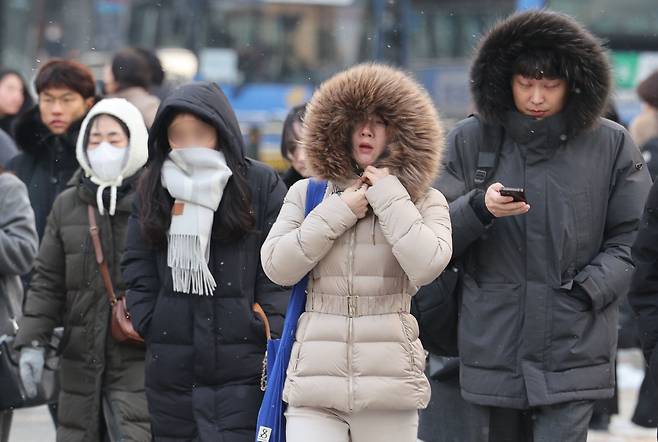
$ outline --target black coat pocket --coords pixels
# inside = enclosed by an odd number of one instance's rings
[[[603,364],[609,362],[616,342],[616,305],[610,306],[602,311],[596,312],[581,299],[568,291],[556,289],[552,294],[552,327],[550,344],[554,371],[561,371],[574,368]],[[581,290],[575,284],[573,290]]]
[[[459,331],[459,343],[460,355],[464,364],[478,367],[494,369],[514,369],[516,365],[516,354],[519,343],[520,311],[520,284],[510,283],[483,283],[479,285],[467,276],[464,280],[464,286]]]

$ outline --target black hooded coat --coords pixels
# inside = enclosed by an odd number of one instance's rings
[[[43,237],[47,218],[51,211],[55,198],[67,188],[69,181],[79,166],[76,157],[76,143],[83,118],[73,122],[66,133],[59,135],[54,135],[42,121],[38,105],[35,105],[31,110],[19,116],[15,124],[15,139],[20,151],[18,155],[9,161],[7,168],[15,173],[27,186],[30,200],[34,211],[37,230],[39,238]]]
[[[252,304],[257,301],[267,313],[274,335],[281,330],[290,290],[273,284],[264,274],[260,262],[260,248],[277,216],[287,189],[276,173],[265,165],[244,157],[243,141],[237,121],[228,101],[216,84],[196,83],[174,90],[161,105],[151,130],[149,142],[149,149],[165,148],[158,141],[167,138],[167,124],[175,113],[190,112],[216,127],[223,149],[233,149],[244,162],[255,221],[255,230],[230,243],[211,237],[209,267],[218,286],[213,296],[203,296],[173,292],[171,270],[167,265],[167,251],[151,248],[143,235],[139,220],[140,206],[138,202],[129,221],[125,252],[122,263],[123,276],[126,284],[128,305],[135,328],[147,342],[146,371],[146,391],[155,441],[192,441],[254,442],[256,419],[262,396],[259,383],[266,344],[264,325],[252,312]],[[218,212],[224,209],[221,203]]]
[[[472,94],[482,120],[503,126],[504,136],[495,173],[486,181],[524,189],[531,209],[524,215],[494,219],[490,224],[478,215],[478,190],[472,190],[481,140],[481,124],[473,117],[460,122],[448,136],[449,147],[444,160],[445,171],[436,184],[450,202],[454,253],[464,264],[459,340],[461,390],[463,398],[481,405],[523,409],[569,401],[603,399],[613,394],[617,330],[618,300],[628,289],[634,266],[629,255],[651,180],[640,154],[624,127],[601,118],[610,90],[609,64],[598,41],[566,15],[543,11],[518,14],[498,24],[483,40],[471,71]],[[520,53],[534,49],[555,50],[567,71],[568,97],[562,112],[537,121],[516,111],[511,92],[512,65]]]

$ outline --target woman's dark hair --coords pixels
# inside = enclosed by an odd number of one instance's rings
[[[655,108],[658,108],[658,71],[655,71],[648,76],[648,77],[638,84],[637,89],[637,93],[640,99]]]
[[[156,137],[152,144],[152,148],[149,154],[149,164],[140,179],[138,190],[141,202],[141,210],[140,221],[142,232],[149,245],[158,249],[166,248],[167,241],[167,234],[171,221],[171,211],[173,204],[173,199],[161,183],[161,170],[170,150],[168,141],[167,130],[174,118],[182,113],[191,113],[185,110],[171,112],[165,117],[159,133],[150,135]],[[215,214],[213,226],[212,238],[227,242],[238,240],[254,229],[255,223],[254,215],[251,208],[251,194],[246,176],[247,172],[245,162],[234,149],[227,148],[222,150],[232,174],[227,184],[219,207]],[[192,114],[197,118],[215,127],[218,134],[218,142],[220,146],[226,146],[227,142],[222,134],[212,122],[201,116]]]
[[[302,123],[306,110],[307,103],[305,103],[291,109],[286,118],[283,125],[281,140],[281,154],[284,159],[288,159],[289,154],[294,154],[297,147],[298,141],[295,137],[293,125],[295,122]]]
[[[568,80],[568,73],[566,68],[566,64],[557,51],[541,49],[533,49],[521,53],[514,63],[513,70],[513,74],[536,79],[559,79]]]
[[[163,67],[159,58],[154,51],[141,47],[135,47],[134,50],[142,56],[149,66],[151,76],[150,81],[151,85],[156,86],[160,86],[164,83],[165,73]]]
[[[45,64],[40,70],[35,80],[35,88],[38,95],[47,89],[56,88],[64,88],[72,90],[78,93],[85,99],[95,96],[95,80],[91,71],[84,65],[75,61],[56,59]]]
[[[133,48],[125,48],[115,54],[112,60],[111,68],[112,74],[119,90],[121,90],[132,87],[141,87],[145,89],[149,88],[151,84],[151,68],[148,62],[142,54]]]
[[[9,75],[13,75],[20,79],[23,89],[23,97],[24,101],[18,113],[19,114],[30,108],[35,104],[30,94],[29,89],[27,83],[21,74],[17,70],[4,68],[0,68],[0,83]]]
[[[104,116],[111,118],[118,123],[126,136],[130,141],[130,132],[128,127],[125,122],[113,115],[105,113],[101,113],[94,116],[89,121],[86,127],[85,134],[84,133],[83,144],[85,150],[89,144],[90,133],[94,123],[99,117]]]

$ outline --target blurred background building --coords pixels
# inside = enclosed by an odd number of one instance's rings
[[[21,70],[29,79],[49,57],[75,58],[92,66],[100,79],[102,67],[119,48],[135,45],[158,50],[170,82],[198,79],[214,80],[222,85],[236,110],[251,153],[279,168],[285,167],[278,153],[282,119],[291,107],[309,99],[314,87],[333,73],[363,60],[377,60],[399,65],[414,73],[429,91],[445,118],[460,119],[472,111],[468,91],[468,67],[473,48],[482,33],[497,19],[518,9],[543,6],[572,14],[607,42],[615,68],[616,90],[615,101],[622,120],[628,122],[641,108],[634,91],[636,84],[658,66],[658,10],[654,0],[394,0],[1,0],[0,5],[0,65]]]

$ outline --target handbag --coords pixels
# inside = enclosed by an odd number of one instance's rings
[[[59,378],[58,374],[59,364],[58,351],[62,336],[62,328],[55,329],[49,342],[45,347],[45,363],[42,377],[37,389],[37,395],[33,398],[28,398],[21,380],[19,367],[20,351],[14,348],[14,341],[19,328],[16,314],[7,294],[3,290],[1,295],[6,297],[7,307],[13,327],[13,333],[0,336],[0,410],[4,410],[38,406],[58,401],[59,391]]]
[[[118,342],[135,346],[144,346],[144,339],[135,331],[126,304],[125,294],[118,299],[115,293],[107,264],[104,258],[100,237],[95,215],[95,208],[88,204],[88,216],[90,228],[89,228],[97,262],[100,272],[102,280],[106,290],[106,294],[111,307],[111,336]]]
[[[308,275],[305,275],[293,288],[287,309],[281,339],[268,339],[264,364],[267,371],[262,383],[265,393],[258,415],[257,425],[256,442],[284,442],[286,434],[284,413],[285,407],[282,396],[293,343],[294,343],[298,320],[304,310],[306,301],[306,290],[308,283]],[[327,182],[311,179],[307,189],[305,211],[305,217],[322,201],[327,187]],[[266,334],[269,327],[266,326]]]

